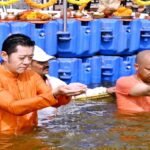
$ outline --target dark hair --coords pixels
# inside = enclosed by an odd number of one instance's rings
[[[5,39],[2,45],[2,51],[5,51],[9,56],[12,52],[13,53],[17,51],[16,47],[19,45],[23,46],[34,47],[35,43],[35,42],[31,40],[31,38],[23,34],[13,34],[11,35]]]

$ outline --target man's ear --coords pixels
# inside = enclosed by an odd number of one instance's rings
[[[137,71],[139,68],[139,66],[136,62],[134,65],[135,70]]]
[[[1,51],[0,54],[3,61],[6,62],[8,61],[8,55],[5,51]]]

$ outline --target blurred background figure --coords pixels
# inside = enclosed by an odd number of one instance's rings
[[[59,79],[55,77],[53,77],[48,74],[49,70],[49,61],[55,59],[55,57],[53,56],[51,56],[45,53],[44,50],[43,51],[40,47],[36,46],[35,46],[33,58],[32,58],[33,60],[31,66],[31,68],[39,74],[50,87],[51,85],[53,89],[56,88],[61,85],[66,85],[66,83]]]
[[[84,93],[86,90],[86,86],[80,83],[72,83],[68,85],[66,83],[59,79],[55,77],[53,77],[48,74],[49,70],[49,61],[55,59],[55,57],[53,56],[48,55],[44,50],[37,46],[35,46],[31,65],[31,69],[38,73],[43,79],[48,86],[52,87],[53,91],[54,91],[58,88],[62,87],[63,91],[66,91],[66,93],[63,93],[61,94],[71,99],[72,96],[78,95]],[[48,107],[38,111],[39,119],[43,119],[47,117],[55,116],[57,112],[57,108],[52,107]]]

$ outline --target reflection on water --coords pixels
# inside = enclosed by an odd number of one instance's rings
[[[29,134],[17,136],[8,137],[0,136],[0,150],[4,149],[9,150],[70,150],[102,150],[106,149],[117,150],[124,150],[128,149],[137,150],[150,150],[150,119],[149,114],[137,114],[139,115],[132,114],[124,115],[116,113],[116,104],[112,103],[88,101],[83,103],[79,102],[73,103],[67,106],[60,108],[56,116],[41,120],[40,125],[36,130]]]

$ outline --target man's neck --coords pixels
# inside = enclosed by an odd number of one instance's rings
[[[42,77],[45,82],[47,78],[45,75],[44,75],[40,76]]]
[[[12,74],[17,77],[19,76],[19,73],[13,72],[10,70],[7,64],[3,62],[2,65],[3,68],[8,72]]]

